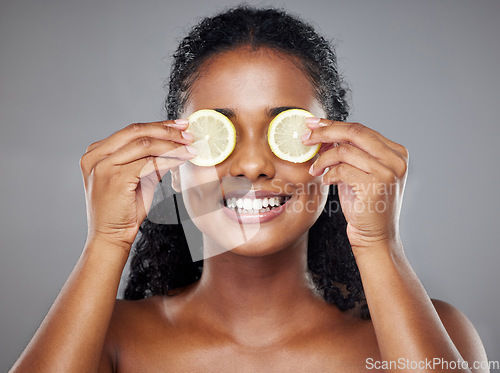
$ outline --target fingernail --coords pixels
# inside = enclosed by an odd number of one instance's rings
[[[314,164],[312,164],[309,170],[309,174],[313,175],[311,174],[313,174]]]
[[[301,136],[302,141],[306,141],[310,138],[312,133],[311,129],[307,129],[305,133]]]
[[[187,144],[185,147],[188,152],[192,154],[196,154],[198,153],[197,149],[191,146],[187,146]]]
[[[191,141],[194,139],[194,136],[190,133],[183,131],[181,131],[181,136],[185,139]]]
[[[183,119],[177,119],[179,120],[174,120],[173,123],[170,121],[166,122],[165,125],[168,126],[182,130],[187,128],[188,122],[187,124],[187,120]]]
[[[306,126],[312,129],[316,129],[321,127],[325,127],[329,125],[326,123],[318,122],[320,123],[306,123]]]
[[[306,120],[306,124],[318,124],[321,120],[321,118],[313,117],[307,117]]]

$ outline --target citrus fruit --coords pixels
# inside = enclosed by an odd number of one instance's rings
[[[188,119],[189,125],[186,131],[190,133],[195,137],[191,146],[195,147],[198,151],[197,156],[190,160],[194,164],[200,166],[213,166],[225,160],[231,153],[235,147],[236,139],[236,131],[231,121],[224,115],[214,110],[205,109],[194,112]]]
[[[308,128],[305,123],[306,117],[314,117],[308,111],[300,109],[289,109],[278,114],[270,123],[268,131],[268,141],[271,149],[274,154],[281,159],[295,163],[300,163],[308,161],[316,155],[321,145],[317,144],[312,146],[303,145],[301,138]]]

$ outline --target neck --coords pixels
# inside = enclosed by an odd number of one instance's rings
[[[319,296],[315,292],[307,270],[307,233],[292,246],[273,254],[260,257],[250,257],[228,252],[204,260],[203,273],[192,294],[197,299],[206,319],[214,325],[222,325],[233,338],[248,344],[270,343],[282,339],[287,332],[300,329],[311,310],[312,306],[320,304]]]

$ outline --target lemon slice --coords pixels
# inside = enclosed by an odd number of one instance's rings
[[[303,144],[301,138],[308,128],[305,123],[306,117],[314,117],[308,111],[300,109],[290,109],[279,113],[271,122],[268,131],[268,141],[271,149],[274,154],[281,159],[295,163],[302,163],[308,161],[316,155],[321,145],[308,146]]]
[[[190,160],[194,164],[200,166],[213,166],[225,160],[231,153],[235,147],[236,139],[236,132],[233,124],[226,116],[214,110],[205,109],[194,112],[188,119],[189,125],[186,131],[192,134],[194,138],[192,146],[196,148],[198,152],[197,156]]]

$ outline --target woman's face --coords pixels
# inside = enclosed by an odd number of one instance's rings
[[[273,154],[267,142],[267,132],[270,121],[280,112],[289,108],[303,108],[318,117],[325,117],[325,112],[316,97],[307,76],[296,65],[297,59],[268,49],[251,50],[245,47],[234,50],[217,54],[202,65],[200,75],[193,84],[188,101],[180,117],[186,117],[199,109],[214,109],[228,116],[236,128],[237,137],[235,149],[225,161],[213,167],[200,167],[186,161],[173,176],[174,188],[182,191],[185,206],[194,222],[204,235],[204,248],[213,251],[204,253],[206,257],[230,250],[241,255],[260,256],[271,254],[292,245],[302,238],[318,217],[325,204],[328,187],[321,184],[321,177],[313,177],[307,172],[316,158],[304,163],[296,164],[282,160]],[[224,206],[227,200],[244,198],[251,199],[252,208],[257,208],[269,198],[284,204],[280,207],[274,206],[269,212],[256,209],[249,213],[237,214],[234,210]]]

